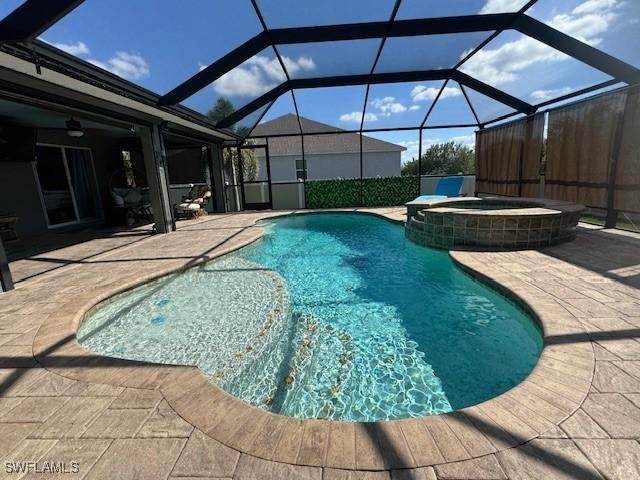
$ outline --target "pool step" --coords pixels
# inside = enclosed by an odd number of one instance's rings
[[[274,299],[273,306],[245,344],[237,346],[235,353],[230,356],[215,370],[207,373],[224,388],[239,376],[244,375],[247,365],[251,364],[255,358],[260,358],[265,352],[269,352],[274,339],[280,338],[282,329],[289,323],[290,311],[290,299],[286,283],[278,274],[259,265],[240,258],[234,258],[234,265],[238,268],[245,268],[258,271],[272,282]]]
[[[311,402],[304,399],[312,393],[317,401],[317,391],[312,392],[309,385],[331,385],[322,391],[326,399],[323,406],[321,402],[316,413],[317,418],[327,418],[332,412],[331,399],[337,397],[341,382],[350,368],[345,344],[350,340],[347,335],[321,323],[318,319],[306,314],[294,312],[280,331],[280,339],[276,338],[261,354],[253,356],[232,379],[225,379],[222,386],[231,393],[267,410],[295,414],[297,409],[301,409],[301,416],[308,416],[307,408]],[[307,378],[310,372],[322,372],[326,374],[337,371],[342,372],[335,378],[323,378],[313,379]]]

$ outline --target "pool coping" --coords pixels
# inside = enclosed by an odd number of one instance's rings
[[[197,367],[165,365],[123,360],[100,356],[87,351],[77,342],[76,332],[83,319],[100,303],[116,295],[169,274],[184,271],[241,248],[261,238],[264,232],[257,221],[288,215],[327,212],[322,210],[273,213],[255,219],[253,234],[240,244],[197,259],[181,267],[164,268],[117,286],[112,284],[77,297],[54,312],[40,327],[33,341],[33,354],[37,361],[53,373],[76,380],[127,387],[159,390],[175,412],[210,437],[240,452],[264,459],[298,465],[329,467],[356,470],[381,470],[421,467],[480,457],[523,444],[554,428],[580,407],[590,389],[595,365],[594,352],[582,325],[548,294],[533,289],[517,278],[482,264],[462,251],[450,251],[449,255],[461,269],[505,294],[528,310],[538,322],[545,340],[539,360],[528,377],[510,390],[485,402],[450,413],[426,417],[368,423],[298,419],[264,411],[226,393],[209,380]],[[587,341],[560,345],[548,345],[546,337],[565,334],[583,335]],[[364,210],[340,209],[330,212],[351,212],[374,215],[399,224],[403,222],[384,213]]]

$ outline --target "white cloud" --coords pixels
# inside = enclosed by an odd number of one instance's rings
[[[342,114],[339,118],[339,120],[344,122],[361,123],[362,121],[362,112],[358,111]],[[378,115],[371,113],[366,113],[364,116],[366,122],[373,122],[378,120]]]
[[[571,93],[574,89],[570,87],[563,87],[563,88],[543,90],[536,90],[530,93],[530,97],[538,102],[542,102],[550,99],[555,98]]]
[[[418,109],[422,108],[418,105],[411,105],[409,108],[410,111],[420,110]]]
[[[294,71],[298,71],[301,68],[306,71],[314,70],[316,67],[315,63],[312,58],[306,57],[299,57],[297,63],[296,67],[295,62],[291,62],[288,57],[283,57],[283,62],[291,74],[294,70],[291,69],[297,69]],[[291,65],[287,62],[294,63]]]
[[[274,88],[286,80],[286,76],[278,60],[260,55],[256,55],[222,76],[213,83],[213,88],[217,93],[227,96],[249,96],[256,97]],[[283,63],[292,76],[302,70],[307,71],[315,69],[315,62],[310,57],[300,57],[296,60],[284,56]],[[207,67],[200,66],[200,70]]]
[[[606,9],[612,9],[617,6],[618,0],[588,0],[573,9],[572,13],[580,15],[581,14],[587,14],[598,13]]]
[[[129,80],[137,80],[141,78],[148,77],[150,74],[150,69],[146,60],[142,57],[138,55],[129,53],[123,51],[119,51],[111,58],[105,62],[93,59],[88,60],[89,62],[114,74]]]
[[[526,4],[528,0],[487,0],[486,4],[483,6],[479,12],[481,14],[501,13],[512,12],[517,12],[520,8]]]
[[[413,159],[417,159],[419,152],[419,140],[413,140],[411,141],[403,141],[395,142],[399,145],[403,146],[407,149],[401,153],[401,162],[404,163]]]
[[[428,101],[432,100],[436,98],[440,89],[433,87],[427,87],[423,85],[417,85],[412,89],[411,94],[412,98],[414,102],[424,101]],[[456,87],[445,87],[439,99],[461,95],[463,93]]]
[[[88,46],[83,42],[79,41],[75,43],[52,43],[53,46],[70,54],[76,56],[86,55],[90,53]]]
[[[538,41],[523,35],[517,40],[506,43],[499,47],[492,49],[486,48],[478,52],[462,65],[461,70],[470,75],[494,86],[498,86],[518,80],[521,72],[527,68],[542,62],[555,62],[569,57]],[[609,30],[617,16],[616,9],[624,3],[620,0],[588,0],[575,8],[569,13],[557,14],[546,23],[552,27],[593,46],[598,45],[602,40],[599,35]],[[461,58],[465,56],[469,52],[464,52]]]
[[[386,116],[390,116],[391,114],[404,113],[407,109],[404,105],[396,101],[395,97],[389,96],[381,98],[377,98],[371,101],[371,105],[375,107],[380,113]]]

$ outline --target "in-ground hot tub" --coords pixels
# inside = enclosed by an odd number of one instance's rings
[[[585,206],[569,202],[548,199],[488,197],[483,198],[469,197],[457,197],[423,201],[415,200],[406,204],[407,210],[406,235],[412,241],[421,245],[438,248],[453,248],[459,246],[471,246],[494,247],[509,249],[525,249],[552,245],[573,239],[578,221]]]

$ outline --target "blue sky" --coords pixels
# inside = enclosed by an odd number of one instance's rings
[[[249,0],[86,0],[83,4],[44,33],[41,39],[153,91],[162,94],[262,30]],[[536,103],[609,79],[606,75],[516,32],[508,31],[501,34],[461,67],[464,72],[531,103]],[[637,45],[640,29],[640,0],[540,0],[526,13],[636,66],[640,65],[640,50]],[[272,28],[382,20],[388,19],[394,0],[324,0],[320,2],[304,2],[297,0],[257,0],[266,22]],[[376,68],[377,72],[426,69],[450,68],[492,32],[388,39]],[[379,44],[378,40],[280,46],[279,51],[292,78],[316,77],[369,72]],[[203,113],[221,96],[228,97],[237,108],[286,80],[272,48],[268,48],[183,103]],[[365,114],[365,128],[413,127],[421,123],[442,81],[372,86]],[[296,98],[302,115],[346,129],[358,128],[363,114],[364,86],[297,91]],[[440,0],[403,0],[397,19],[514,11],[527,0],[472,0],[444,2]],[[473,118],[457,84],[450,82],[426,124],[434,125],[466,123]],[[507,113],[508,109],[473,91],[467,91],[477,114],[483,120]],[[415,155],[416,132],[396,132],[379,137],[406,145],[409,149],[404,158]],[[434,132],[428,140],[453,138],[470,142],[474,131],[469,129]],[[286,94],[266,115],[266,120],[292,111],[291,94]],[[3,0],[0,4],[0,18],[21,4],[21,0]]]

